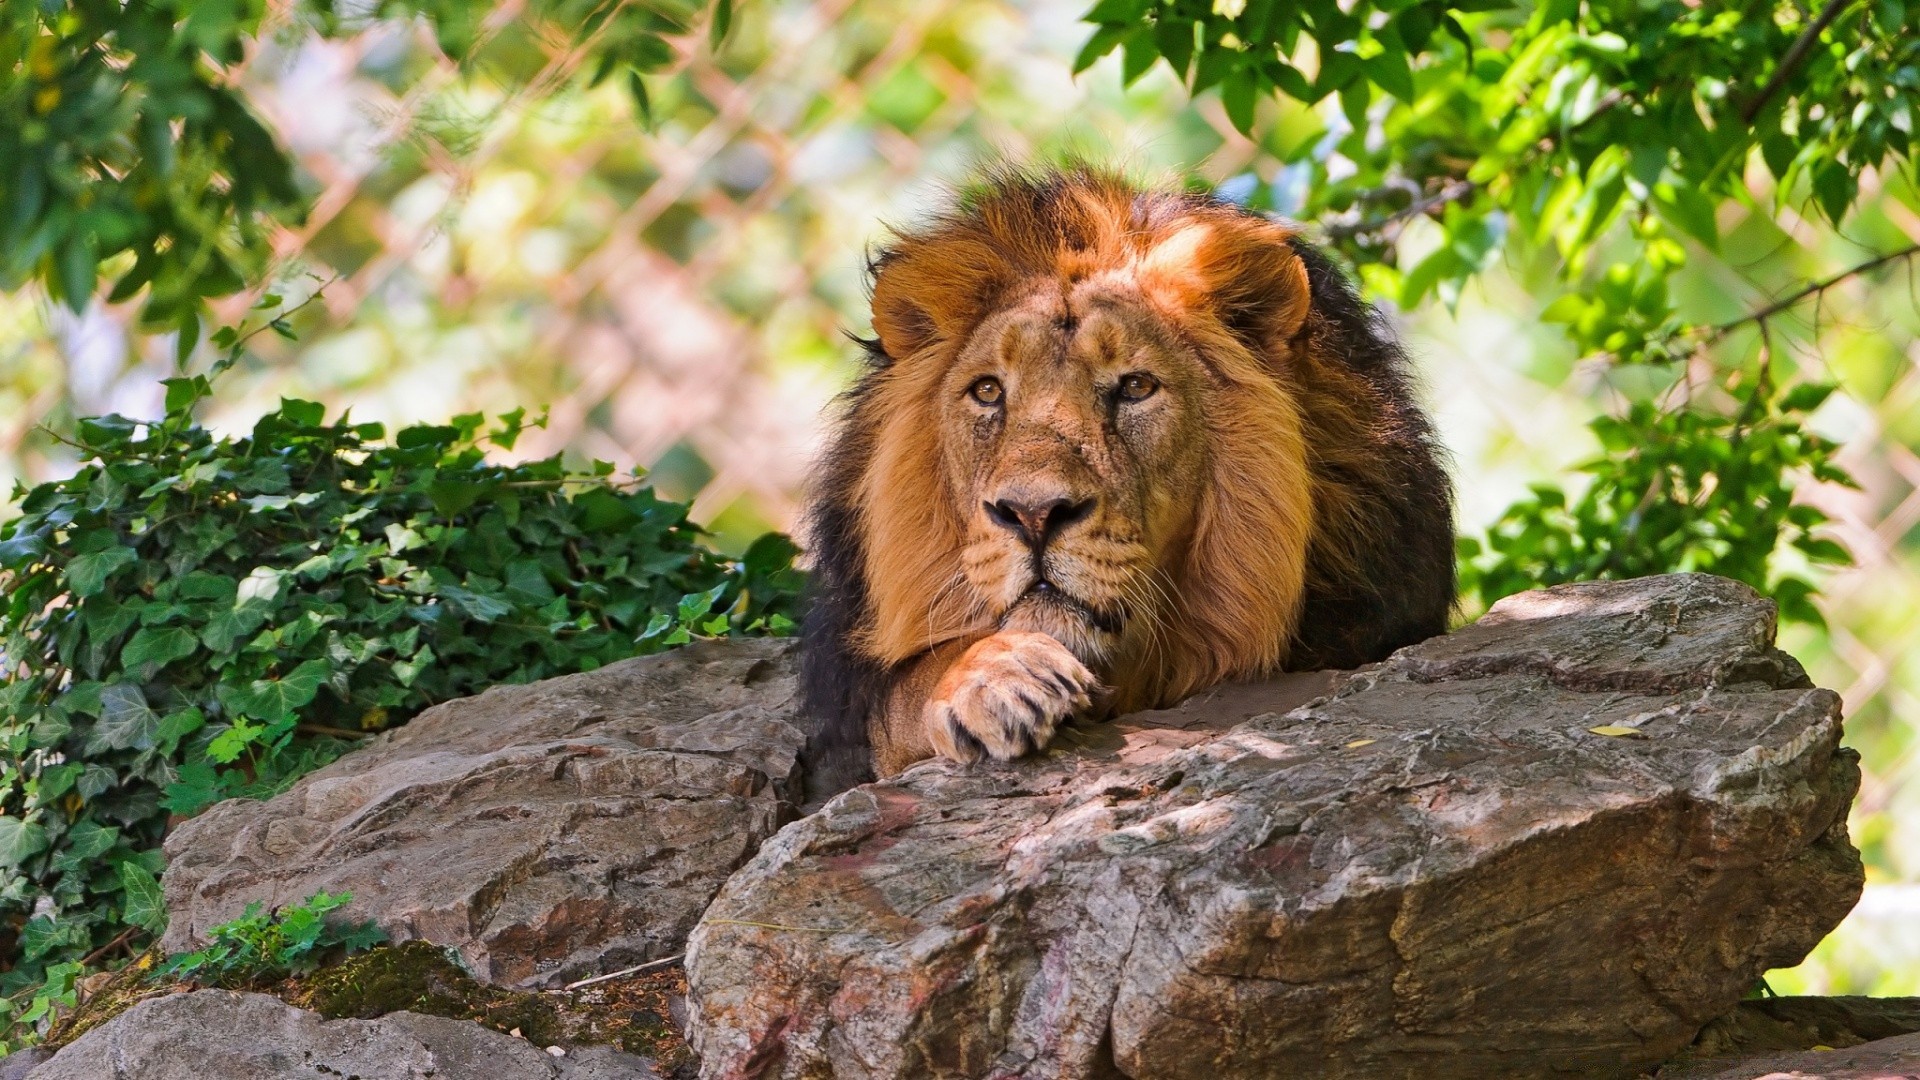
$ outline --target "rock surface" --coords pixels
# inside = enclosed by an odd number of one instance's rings
[[[1678,575],[1548,590],[1503,600],[1480,623],[1340,679],[1330,695],[1299,708],[1313,677],[1227,688],[1177,709],[1085,729],[1043,759],[967,768],[936,762],[846,793],[782,832],[730,880],[690,939],[693,1032],[706,1077],[1091,1078],[1633,1076],[1672,1056],[1769,968],[1796,963],[1855,903],[1863,874],[1844,822],[1858,779],[1856,755],[1842,748],[1838,695],[1809,687],[1798,665],[1773,648],[1773,607],[1743,585],[1706,576]]]
[[[178,827],[167,841],[166,899],[172,918],[163,946],[172,953],[200,947],[205,928],[233,919],[253,900],[271,907],[300,902],[318,890],[354,894],[342,918],[376,920],[394,940],[425,939],[459,949],[476,977],[506,986],[547,986],[677,953],[701,911],[727,876],[798,811],[800,730],[794,719],[792,642],[764,641],[698,643],[673,652],[443,704],[265,801],[231,800]]]
[[[1661,1070],[1659,1080],[1920,1080],[1920,1034],[1908,1034],[1847,1048],[1764,1055],[1734,1061],[1703,1061],[1684,1068]]]
[[[207,990],[149,999],[81,1037],[27,1074],[28,1080],[334,1080],[355,1076],[370,1080],[661,1080],[647,1060],[606,1047],[566,1049],[562,1055],[470,1022],[399,1011],[375,1020],[326,1020],[267,995]]]

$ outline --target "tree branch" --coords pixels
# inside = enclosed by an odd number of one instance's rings
[[[1852,4],[1854,0],[1829,0],[1826,6],[1796,39],[1780,62],[1769,80],[1758,93],[1742,110],[1742,121],[1750,125],[1766,103],[1777,93],[1815,45],[1820,34]]]
[[[1406,207],[1374,219],[1330,223],[1323,226],[1322,233],[1329,241],[1338,241],[1382,231],[1455,202],[1461,201],[1478,189],[1478,185],[1466,180],[1457,179],[1449,181],[1433,194],[1415,200]]]
[[[1879,256],[1810,284],[1783,297],[1758,310],[1729,321],[1705,328],[1703,340],[1710,343],[1720,340],[1733,330],[1750,323],[1762,323],[1812,296],[1820,295],[1837,284],[1890,263],[1920,254],[1920,241]]]

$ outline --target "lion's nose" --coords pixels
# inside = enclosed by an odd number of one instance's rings
[[[1064,498],[1042,501],[1020,501],[1008,499],[986,502],[983,506],[989,518],[998,524],[1013,530],[1027,546],[1038,552],[1060,530],[1087,517],[1093,510],[1095,503],[1093,499],[1075,500]]]

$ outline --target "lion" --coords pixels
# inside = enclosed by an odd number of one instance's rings
[[[1091,167],[991,174],[927,223],[898,231],[869,261],[873,334],[864,371],[844,397],[808,497],[804,532],[813,562],[813,600],[802,632],[801,697],[816,726],[807,753],[815,769],[854,782],[937,756],[964,762],[1014,758],[1047,746],[1060,724],[1168,705],[1218,683],[1285,670],[1356,667],[1445,630],[1456,597],[1451,491],[1431,425],[1414,400],[1406,356],[1338,269],[1291,227],[1205,195],[1142,188]]]

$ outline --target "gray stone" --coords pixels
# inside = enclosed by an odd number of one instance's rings
[[[648,1060],[602,1047],[555,1056],[544,1048],[469,1022],[400,1011],[374,1020],[328,1020],[267,995],[207,990],[148,999],[71,1043],[27,1075],[28,1080],[339,1080],[356,1077],[366,1080],[661,1080]]]
[[[227,801],[175,829],[166,844],[165,892],[172,919],[162,946],[173,953],[201,946],[206,928],[236,918],[252,900],[273,907],[302,901],[318,890],[354,894],[341,918],[377,921],[395,941],[420,938],[457,948],[481,980],[523,988],[547,986],[681,952],[686,934],[725,877],[798,811],[800,730],[793,716],[793,643],[758,641],[697,643],[672,652],[440,705],[265,801]]]
[[[964,767],[938,761],[846,793],[779,834],[729,881],[691,937],[692,1037],[708,1078],[1105,1078],[1633,1076],[1673,1056],[1770,968],[1795,964],[1856,902],[1863,874],[1844,822],[1858,780],[1857,755],[1840,747],[1840,703],[1773,648],[1773,606],[1737,582],[1676,575],[1509,597],[1478,624],[1337,680],[1330,694],[1302,706],[1303,677],[1227,689],[1181,709],[1073,731],[1037,760]]]
[[[23,1047],[0,1059],[0,1080],[25,1080],[31,1070],[43,1063],[52,1056],[51,1052],[39,1046]]]

